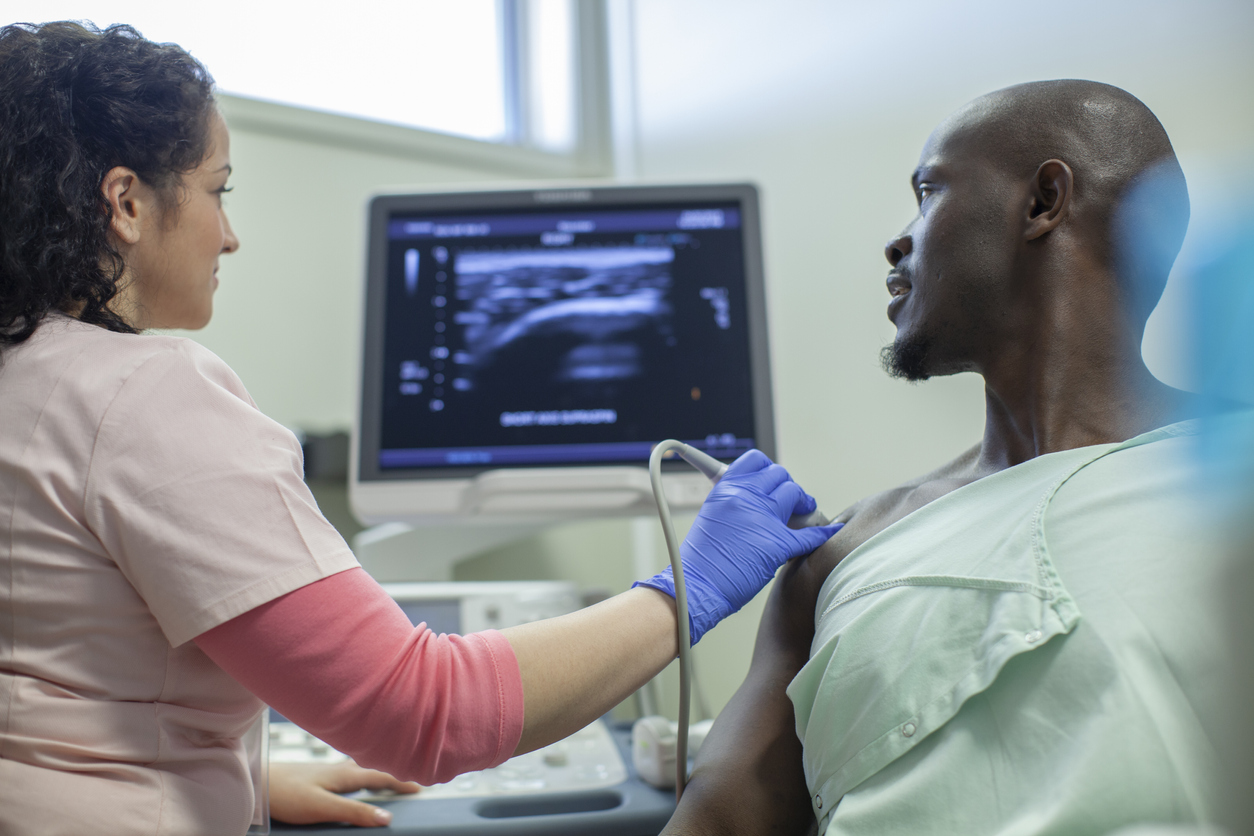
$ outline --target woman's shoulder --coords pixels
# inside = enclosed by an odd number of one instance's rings
[[[221,360],[193,341],[173,336],[118,334],[63,316],[50,317],[28,340],[0,352],[0,471],[7,464],[33,469],[46,475],[55,471],[72,480],[88,472],[100,451],[128,451],[143,448],[170,431],[170,425],[210,422],[227,415],[224,421],[243,428],[260,414],[237,378]]]
[[[203,377],[237,397],[252,402],[239,379],[229,367],[211,351],[193,340],[173,335],[148,333],[134,334],[119,333],[79,321],[63,314],[50,314],[27,341],[5,352],[0,369],[0,386],[4,377],[13,376],[40,381],[78,399],[99,402],[102,407],[111,402],[135,376],[167,375]]]
[[[184,351],[193,346],[206,350],[193,340],[173,335],[154,332],[124,333],[87,323],[60,312],[50,312],[27,342],[31,347],[48,350],[87,348],[111,357],[131,357],[150,356],[167,351]]]

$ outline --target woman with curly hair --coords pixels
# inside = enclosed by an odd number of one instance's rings
[[[676,655],[674,589],[665,573],[588,610],[545,622],[459,637],[416,628],[356,561],[303,484],[300,446],[291,433],[259,412],[236,376],[214,354],[186,339],[142,333],[149,328],[200,328],[210,319],[220,257],[239,248],[221,204],[230,174],[229,139],[206,69],[176,45],[150,43],[130,28],[53,23],[0,28],[0,832],[7,834],[241,834],[267,819],[259,739],[263,701],[360,762],[408,780],[434,784],[561,739],[595,719],[662,669]],[[786,560],[817,548],[834,528],[791,531],[783,521],[815,504],[780,468],[755,451],[731,466],[683,545],[695,637],[751,598]],[[276,773],[272,806],[277,819],[385,824],[388,814]],[[321,782],[339,791],[361,785],[417,788],[352,766]]]

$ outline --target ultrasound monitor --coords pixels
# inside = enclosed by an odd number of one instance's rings
[[[653,512],[646,464],[654,444],[675,437],[727,462],[754,446],[775,456],[757,193],[751,184],[543,189],[378,196],[370,204],[360,413],[354,437],[351,494],[354,510],[366,523],[519,522]],[[709,488],[703,477],[676,460],[662,476],[668,496],[678,507],[697,507]]]

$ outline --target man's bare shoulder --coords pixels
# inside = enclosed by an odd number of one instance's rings
[[[842,560],[874,535],[932,501],[979,478],[978,458],[980,447],[976,445],[942,466],[885,491],[865,497],[842,511],[833,520],[845,523],[844,527],[821,547],[805,559],[805,564],[792,573],[789,584],[795,587],[795,601],[816,599],[820,587],[830,573]]]

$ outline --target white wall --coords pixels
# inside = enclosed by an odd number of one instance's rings
[[[978,439],[982,423],[981,383],[970,375],[912,386],[888,380],[878,368],[878,349],[893,337],[885,312],[883,245],[915,209],[907,180],[925,136],[946,114],[977,95],[1018,81],[1079,76],[1117,84],[1139,96],[1161,117],[1180,155],[1196,201],[1221,190],[1232,166],[1254,148],[1254,5],[1246,2],[1056,2],[1047,7],[982,0],[861,2],[825,0],[624,0],[612,17],[632,55],[614,66],[635,68],[614,87],[633,94],[614,109],[629,118],[615,133],[626,141],[616,158],[645,179],[753,179],[763,189],[768,295],[781,458],[829,512],[936,465]],[[262,408],[282,422],[317,429],[349,426],[353,413],[365,198],[383,185],[499,181],[503,175],[482,166],[432,161],[411,153],[357,150],[236,129],[233,150],[238,190],[228,203],[243,249],[223,263],[214,322],[196,336],[235,367]],[[457,577],[570,577],[619,590],[631,579],[625,522],[573,525],[465,563]],[[702,680],[713,707],[721,707],[744,676],[761,598],[704,639],[697,651]],[[1146,346],[1151,366],[1170,382],[1180,380],[1171,318],[1156,314]]]
[[[1195,205],[1212,194],[1235,160],[1247,165],[1254,142],[1254,4],[1246,2],[1056,2],[1046,5],[986,0],[940,3],[929,0],[776,0],[635,0],[635,169],[643,178],[755,180],[763,189],[766,268],[781,459],[829,512],[931,468],[978,440],[983,423],[981,382],[971,374],[913,386],[888,379],[878,368],[878,349],[893,338],[886,307],[884,244],[914,213],[908,179],[926,135],[948,113],[980,94],[1011,84],[1047,78],[1086,77],[1122,86],[1145,101],[1164,122],[1190,179]],[[754,607],[712,633],[699,649],[716,658],[701,671],[716,704],[725,701],[746,670],[758,610]],[[1169,382],[1181,381],[1173,322],[1159,312],[1147,336],[1146,361]],[[1162,308],[1175,304],[1173,288]]]
[[[1254,4],[1232,2],[1052,3],[1045,17],[1038,6],[997,2],[753,2],[749,0],[637,0],[637,168],[644,178],[750,178],[763,187],[768,285],[782,455],[832,508],[921,471],[977,437],[982,421],[976,379],[945,380],[913,387],[886,379],[877,366],[877,349],[891,339],[882,246],[915,212],[908,179],[926,135],[947,113],[979,94],[1014,83],[1042,78],[1085,77],[1120,85],[1139,96],[1159,115],[1173,139],[1188,175],[1254,146]],[[1155,357],[1164,376],[1177,373]]]

